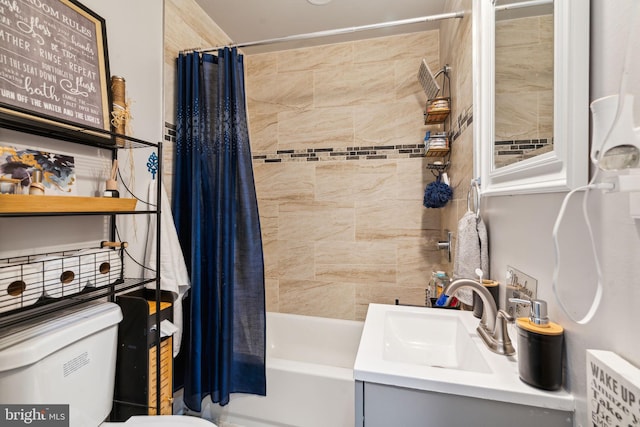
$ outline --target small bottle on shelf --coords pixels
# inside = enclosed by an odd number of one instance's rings
[[[119,198],[119,192],[117,188],[116,173],[117,175],[117,159],[113,161],[110,178],[106,180],[106,188],[103,194],[104,198],[105,197]]]

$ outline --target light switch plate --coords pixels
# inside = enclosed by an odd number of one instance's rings
[[[515,317],[529,317],[530,306],[520,303],[510,302],[508,298],[516,298],[528,300],[532,300],[537,298],[537,280],[530,276],[511,266],[507,266],[506,281],[506,308],[508,313]]]

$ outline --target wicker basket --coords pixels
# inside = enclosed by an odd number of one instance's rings
[[[72,296],[81,292],[86,288],[96,288],[110,285],[122,278],[123,269],[120,251],[106,248],[102,249],[87,249],[76,251],[67,251],[50,254],[34,255],[0,260],[0,288],[5,291],[0,293],[0,313],[6,312],[36,304],[42,298],[59,298]]]
[[[446,120],[450,113],[450,102],[449,98],[445,97],[440,97],[429,100],[426,107],[425,118],[425,124],[437,124],[442,123]]]

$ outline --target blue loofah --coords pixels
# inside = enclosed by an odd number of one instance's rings
[[[442,182],[441,181],[439,176],[437,180],[427,185],[425,189],[424,198],[423,203],[425,207],[430,208],[440,208],[444,206],[453,197],[453,192],[450,186]]]

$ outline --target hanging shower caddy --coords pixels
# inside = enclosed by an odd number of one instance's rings
[[[434,132],[429,131],[428,138],[425,138],[425,155],[428,157],[448,157],[450,150],[450,137],[449,133],[450,125],[451,99],[450,67],[446,65],[432,76],[431,90],[425,92],[429,97],[426,103],[424,115],[424,125],[442,125],[442,130]],[[444,170],[442,165],[448,165],[448,160],[433,165],[433,169]],[[442,84],[438,85],[437,80],[440,76],[442,80]],[[434,86],[438,90],[433,90]]]

